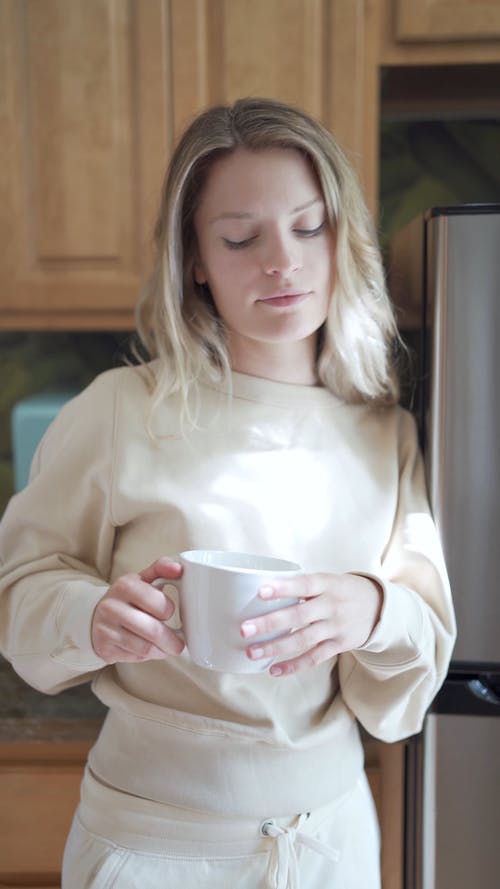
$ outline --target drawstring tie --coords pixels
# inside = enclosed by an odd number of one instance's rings
[[[275,840],[272,846],[267,876],[269,889],[300,889],[298,861],[296,848],[296,844],[301,844],[334,862],[338,861],[340,856],[338,851],[306,834],[300,830],[302,823],[308,819],[310,813],[305,813],[299,817],[296,827],[281,828],[271,819],[264,821],[261,827],[261,834]]]

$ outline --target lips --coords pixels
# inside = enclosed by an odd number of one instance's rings
[[[284,307],[298,304],[306,299],[309,295],[310,291],[281,290],[275,292],[268,297],[259,299],[259,301],[267,305],[278,307]]]

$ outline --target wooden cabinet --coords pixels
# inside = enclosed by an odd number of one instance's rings
[[[0,732],[0,889],[31,887],[38,889],[55,889],[60,886],[61,860],[65,842],[79,798],[79,787],[88,751],[97,733],[98,724],[91,720],[60,721],[47,723],[37,720],[6,720],[2,721]]]
[[[500,3],[496,0],[434,0],[397,0],[396,22],[397,36],[400,41],[469,41],[500,38]]]
[[[376,62],[370,38],[370,4],[357,0],[219,0],[5,0],[0,0],[0,125],[3,157],[0,172],[0,328],[119,329],[133,325],[132,309],[150,263],[150,239],[164,168],[175,138],[197,112],[211,103],[227,102],[244,95],[273,96],[302,106],[332,129],[356,163],[373,205],[376,191],[376,77],[367,75]]]
[[[105,0],[0,0],[0,118],[2,153],[0,176],[0,238],[2,245],[0,264],[0,325],[5,328],[113,328],[129,326],[147,250],[151,215],[157,203],[163,165],[171,140],[166,50],[168,38],[166,3],[150,0],[146,3]]]
[[[377,77],[367,75],[375,66],[374,45],[371,36],[373,4],[357,0],[254,0],[175,0],[171,4],[173,102],[176,134],[199,109],[213,103],[230,102],[247,95],[272,97],[301,106],[331,129],[354,161],[371,201],[375,198],[376,175],[367,159],[376,153],[370,111],[376,104]]]
[[[45,722],[34,720],[4,720],[0,733],[0,889],[57,889],[60,885],[61,860],[65,842],[79,798],[79,787],[88,752],[98,732],[100,722],[91,720],[65,720]],[[379,815],[382,833],[382,868],[384,889],[400,889],[402,872],[402,766],[403,744],[383,745],[369,739],[365,742],[368,777]]]
[[[325,35],[328,4],[321,0],[254,0],[251,4],[237,0],[185,0],[171,4],[173,41],[172,47],[174,106],[177,126],[182,127],[200,107],[220,102],[231,102],[244,95],[270,96],[297,103],[316,115],[324,116],[326,82],[323,75],[328,63],[328,46]]]
[[[379,61],[380,65],[460,65],[498,63],[500,59],[500,0],[379,0],[381,7],[381,23]]]
[[[133,327],[133,305],[151,264],[151,235],[164,169],[175,140],[189,120],[203,107],[250,94],[276,97],[302,106],[332,130],[357,168],[370,208],[376,213],[378,185],[379,77],[382,66],[500,62],[500,5],[497,0],[257,0],[59,0],[0,0],[0,133],[2,152],[0,179],[0,329],[116,329]]]

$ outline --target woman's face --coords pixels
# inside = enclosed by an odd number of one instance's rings
[[[259,374],[263,366],[249,367],[250,355],[260,362],[271,353],[303,360],[305,355],[314,364],[316,333],[326,318],[334,283],[334,238],[326,220],[324,200],[318,182],[309,165],[300,152],[294,149],[270,149],[254,152],[244,149],[239,149],[214,163],[207,179],[195,217],[198,254],[195,270],[195,281],[208,284],[216,307],[225,325],[233,369]]]

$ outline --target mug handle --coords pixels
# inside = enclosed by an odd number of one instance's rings
[[[176,587],[177,591],[180,592],[180,579],[157,578],[156,580],[152,582],[152,586],[162,590],[167,586],[172,586]],[[175,628],[170,626],[168,621],[164,621],[165,625],[187,645],[183,627]],[[179,621],[180,619],[180,608],[179,610]],[[174,613],[173,618],[175,615],[175,611]]]

